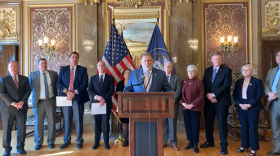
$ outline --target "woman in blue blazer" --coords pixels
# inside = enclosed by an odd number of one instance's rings
[[[253,67],[249,64],[247,64],[243,66],[242,65],[241,72],[244,77],[236,82],[235,88],[233,94],[235,105],[238,109],[238,113],[241,126],[241,147],[238,151],[239,153],[243,153],[246,148],[247,150],[250,146],[251,147],[251,151],[250,156],[254,156],[256,155],[256,151],[259,150],[258,128],[259,116],[259,112],[264,108],[261,101],[263,94],[263,88],[262,81],[252,76],[253,74]],[[250,133],[249,135],[249,131],[250,129]]]

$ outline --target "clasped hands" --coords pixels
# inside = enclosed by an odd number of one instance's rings
[[[96,99],[96,100],[100,101],[99,104],[99,106],[101,106],[105,104],[105,101],[103,97],[102,96],[98,96],[97,94]]]
[[[17,103],[16,102],[11,105],[16,108],[18,109],[16,110],[22,109],[22,107],[24,103],[25,102],[21,101]]]
[[[275,92],[269,92],[268,95],[268,100],[270,101],[272,101],[278,98],[276,96],[277,92],[273,93]]]
[[[192,109],[193,108],[193,104],[189,104],[183,103],[181,104],[187,109]]]
[[[206,97],[212,102],[210,103],[217,103],[217,99],[214,97],[212,93],[208,93],[207,95],[206,93]]]
[[[75,96],[75,95],[79,94],[75,91],[73,92],[69,90],[66,92],[67,96],[67,100],[72,100]]]
[[[242,108],[240,109],[247,110],[252,106],[249,104],[240,104],[238,105]]]

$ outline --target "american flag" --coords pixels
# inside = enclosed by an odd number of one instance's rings
[[[113,76],[115,81],[115,85],[116,87],[117,83],[123,79],[122,74],[122,72],[126,69],[134,70],[136,68],[131,58],[130,52],[129,51],[124,41],[122,36],[119,33],[115,25],[114,19],[113,19],[111,27],[110,36],[109,40],[108,40],[106,48],[102,59],[105,63],[107,68],[106,70],[106,74]],[[120,123],[119,117],[118,119],[117,113],[118,103],[114,93],[112,100],[113,105],[112,107],[112,111]]]

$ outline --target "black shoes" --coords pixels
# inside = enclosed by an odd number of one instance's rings
[[[105,149],[108,150],[110,149],[109,143],[108,145],[105,145]]]
[[[49,149],[52,149],[56,146],[54,144],[49,144]]]
[[[4,154],[3,152],[3,156],[10,156],[10,150],[5,149]]]
[[[93,150],[97,149],[100,145],[101,144],[94,144],[92,147]]]
[[[243,152],[247,149],[248,152],[248,148],[246,148],[240,149],[242,148],[238,149],[238,153],[245,153]]]
[[[83,148],[83,144],[81,143],[79,144],[77,144],[76,149],[79,150]]]
[[[17,153],[20,154],[25,155],[26,153],[27,152],[23,149],[17,149]]]
[[[38,150],[43,146],[41,145],[36,145],[34,149],[37,150]]]
[[[227,148],[223,147],[221,147],[221,154],[223,155],[227,155],[228,153],[228,152]]]
[[[61,150],[71,145],[71,143],[66,143],[62,144],[59,148],[59,150]]]
[[[213,143],[211,143],[207,141],[205,143],[200,145],[200,148],[204,148],[213,147],[216,145]]]
[[[199,150],[197,146],[194,146],[194,153],[199,153]]]
[[[188,150],[192,148],[193,148],[193,143],[192,143],[188,142],[190,143],[184,148],[184,150]]]

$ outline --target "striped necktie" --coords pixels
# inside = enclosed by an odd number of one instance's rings
[[[73,88],[74,80],[74,69],[75,68],[71,67],[70,78],[69,87],[70,91],[74,92],[74,86]]]
[[[15,84],[17,89],[20,88],[18,86],[18,82],[16,76],[15,77],[14,75],[13,80]]]

